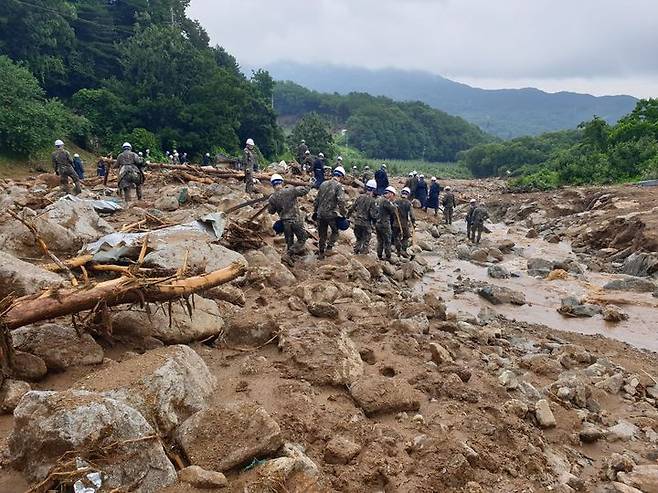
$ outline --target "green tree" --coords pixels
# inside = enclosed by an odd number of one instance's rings
[[[309,113],[302,118],[294,128],[288,139],[288,143],[291,149],[296,149],[301,140],[305,140],[307,145],[313,154],[323,153],[328,159],[333,157],[335,151],[332,133],[329,123],[317,113]]]
[[[7,150],[21,154],[29,154],[49,145],[57,138],[69,135],[84,135],[88,125],[87,121],[74,115],[57,101],[46,99],[44,91],[39,85],[37,80],[27,68],[17,65],[5,56],[0,56],[0,149]]]

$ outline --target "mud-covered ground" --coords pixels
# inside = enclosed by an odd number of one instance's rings
[[[131,384],[161,364],[163,345],[186,343],[202,358],[194,372],[213,376],[212,392],[198,382],[168,384],[173,395],[176,418],[171,426],[155,403],[134,403],[135,397],[119,397],[142,414],[157,433],[174,470],[193,464],[225,474],[228,483],[215,491],[476,492],[658,491],[658,387],[656,265],[652,261],[658,241],[656,190],[633,187],[577,188],[534,194],[507,194],[499,181],[449,181],[460,201],[453,226],[443,226],[441,218],[418,210],[412,260],[401,259],[393,265],[351,253],[352,232],[343,233],[333,254],[319,262],[309,239],[309,253],[291,266],[281,262],[282,238],[273,235],[267,213],[256,218],[257,244],[226,233],[220,243],[240,251],[249,266],[245,277],[193,297],[191,319],[182,306],[154,308],[148,316],[140,306],[113,310],[112,337],[107,334],[107,321],[88,320],[80,325],[95,336],[87,345],[45,348],[23,343],[22,350],[48,360],[48,372],[30,383],[32,390],[112,392],[115,388],[148,395],[152,383]],[[101,215],[110,227],[50,213],[71,231],[89,223],[87,242],[143,220],[142,228],[184,223],[247,200],[237,179],[188,183],[174,173],[150,173],[144,199],[117,213]],[[54,394],[67,405],[43,405],[31,416],[6,414],[0,418],[3,453],[0,492],[24,491],[48,473],[34,474],[35,463],[52,465],[66,447],[43,432],[43,443],[31,448],[15,435],[40,441],[32,426],[55,412],[73,413],[68,394]],[[21,183],[5,183],[1,207],[31,207],[39,218],[57,197],[52,189],[28,179]],[[0,241],[3,251],[37,266],[47,262],[37,250],[29,247],[29,236],[11,233],[18,225],[4,214],[0,219]],[[485,201],[491,214],[490,232],[477,247],[467,242],[463,218],[471,196]],[[129,491],[199,491],[181,479],[173,485],[172,476],[150,483],[151,475],[123,485]],[[204,269],[221,255],[214,249],[206,256],[183,255],[189,273]],[[186,242],[185,233],[171,236],[164,248],[203,251],[198,235]],[[204,402],[182,405],[174,396],[199,387]],[[229,215],[228,227],[257,213],[260,203]],[[74,256],[77,236],[53,249],[62,259]],[[76,454],[88,460],[89,443],[108,443],[91,433]],[[67,352],[66,365],[51,364],[43,352]],[[106,473],[116,456],[92,465]],[[105,192],[100,184],[82,195],[102,197]],[[102,353],[93,365],[80,356],[94,354],[101,345]],[[301,206],[310,219],[312,192]],[[187,187],[187,203],[171,205]],[[71,318],[56,321],[60,326],[71,327]],[[353,200],[359,189],[345,187]],[[95,272],[99,280],[117,275]],[[258,192],[269,193],[268,184],[260,184]]]

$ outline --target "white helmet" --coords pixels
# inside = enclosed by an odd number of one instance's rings
[[[366,188],[372,191],[376,189],[377,187],[377,185],[376,180],[372,179],[369,179],[366,184]]]
[[[470,204],[475,204],[477,202],[476,199],[471,199],[470,202]]]
[[[139,152],[138,153],[139,156],[143,156],[143,154],[141,151]]]
[[[450,186],[446,186],[445,189],[446,191],[450,191],[451,189],[451,187]]]
[[[80,157],[79,154],[75,153],[73,157],[75,158],[79,158]]]
[[[274,186],[274,185],[283,184],[284,180],[282,176],[278,174],[273,174],[270,179],[271,184]]]
[[[303,138],[301,141],[301,144],[305,144],[306,142]]]
[[[246,145],[250,146],[254,146],[255,144],[253,140],[254,139],[249,138],[248,140],[247,138]]]
[[[325,157],[323,153],[321,151],[318,155],[318,157],[323,158]]]
[[[432,176],[431,179],[431,181],[435,181],[438,179],[436,177]]]
[[[424,179],[424,175],[422,174],[420,174],[419,177],[419,179]]]
[[[311,153],[309,152],[311,151],[307,150],[305,151],[305,155],[307,155]]]
[[[333,171],[333,175],[335,176],[344,177],[346,173],[345,174],[345,169],[341,166],[337,166]]]
[[[210,153],[206,153],[205,155],[206,157],[210,157]]]
[[[130,143],[126,142],[124,142],[124,144],[122,146],[123,149],[132,149],[132,145]]]
[[[384,163],[382,163],[381,168],[387,168],[387,165]]]
[[[411,177],[413,177],[413,175],[414,177],[413,172],[409,172],[408,176]]]
[[[369,170],[370,169],[368,165],[367,164],[364,168],[364,170]]]
[[[340,156],[338,156],[337,159],[337,161],[341,161],[344,159]]]
[[[414,176],[417,176],[418,174],[418,173],[415,169],[413,172]]]
[[[56,140],[54,144],[56,147],[60,147],[64,146],[64,142],[62,140],[58,139],[59,140]]]
[[[408,195],[412,192],[411,191],[408,187],[404,187],[401,191],[401,195]]]
[[[397,191],[394,186],[390,186],[385,189],[385,193],[391,193],[395,195],[397,195]]]

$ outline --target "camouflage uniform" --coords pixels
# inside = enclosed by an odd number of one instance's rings
[[[311,174],[313,170],[313,166],[315,159],[311,154],[307,154],[304,158],[303,163],[303,168],[305,172]]]
[[[393,220],[392,227],[393,240],[396,247],[398,256],[407,256],[406,250],[409,246],[409,242],[411,235],[409,224],[410,222],[415,228],[415,218],[411,202],[405,198],[401,198],[395,201],[398,210],[397,215]]]
[[[471,204],[467,213],[466,216],[465,220],[467,225],[467,237],[470,241],[472,235],[471,234],[473,222],[473,215],[476,208],[476,207]]]
[[[309,151],[308,146],[304,143],[303,143],[298,146],[297,151],[297,157],[298,161],[300,164],[304,162],[305,154],[308,149]]]
[[[365,185],[369,180],[373,179],[373,172],[370,170],[364,170],[364,172],[362,176],[362,181]]]
[[[487,211],[484,207],[480,205],[473,210],[472,218],[471,233],[472,237],[471,238],[472,241],[478,243],[480,242],[482,232],[483,232],[485,220],[490,216]]]
[[[444,195],[442,202],[444,210],[444,215],[446,224],[452,224],[452,220],[454,209],[456,205],[455,195],[451,191],[447,191]]]
[[[142,185],[144,181],[144,175],[141,169],[145,161],[139,155],[129,150],[125,150],[117,156],[116,165],[119,169],[119,181],[118,186],[126,201],[130,200],[130,191],[133,185],[136,189],[137,198],[141,201],[142,195]]]
[[[392,230],[391,226],[392,222],[397,221],[397,208],[395,204],[382,196],[377,199],[378,211],[378,215],[375,230],[376,228],[377,242],[377,254],[379,259],[382,259],[385,253],[387,261],[391,259]]]
[[[354,216],[353,222],[354,226],[354,232],[356,239],[356,243],[354,249],[355,254],[368,254],[373,225],[377,219],[377,206],[375,197],[368,193],[363,193],[358,197],[350,208],[347,215],[348,218]]]
[[[77,196],[81,191],[80,180],[73,167],[73,160],[69,152],[63,148],[59,148],[52,153],[51,158],[55,173],[60,176],[60,184],[61,188],[64,193],[69,193],[69,178],[74,182],[74,192]]]
[[[307,236],[297,202],[297,198],[306,195],[310,191],[310,187],[295,187],[277,190],[269,197],[268,211],[271,215],[277,213],[284,226],[284,235],[286,242],[288,254],[299,253],[303,251]],[[297,242],[293,242],[296,236]]]
[[[255,167],[257,167],[257,162],[256,155],[253,149],[246,147],[244,150],[244,160],[245,182],[245,193],[254,193],[253,172]]]
[[[338,238],[339,232],[337,221],[339,215],[346,216],[345,203],[345,194],[342,186],[335,178],[322,183],[319,189],[315,202],[315,214],[317,214],[319,242],[319,252],[322,257],[326,249],[332,249]],[[328,227],[331,227],[331,235],[327,241]]]

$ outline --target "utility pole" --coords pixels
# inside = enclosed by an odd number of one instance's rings
[[[171,26],[173,29],[174,25],[174,15],[173,6],[170,7],[171,22]]]

